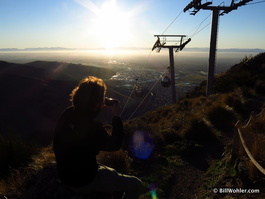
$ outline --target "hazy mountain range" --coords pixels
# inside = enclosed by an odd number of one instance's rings
[[[102,50],[105,48],[73,48],[55,47],[39,47],[35,48],[22,48],[24,49],[16,48],[0,48],[0,51],[58,51],[77,50]],[[265,49],[253,48],[255,49],[249,48],[231,48],[227,49],[219,49],[216,51],[221,52],[257,52],[255,53],[264,52],[265,50]],[[203,51],[201,52],[209,51],[209,48],[207,47],[195,47],[191,48],[187,47],[186,46],[185,51]],[[119,47],[121,48],[115,48],[118,50],[149,50],[152,48],[139,48],[135,47],[131,48],[123,47]]]

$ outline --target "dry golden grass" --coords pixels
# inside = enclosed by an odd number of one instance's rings
[[[159,147],[167,146],[167,138],[168,134],[174,134],[175,140],[180,138],[189,137],[192,132],[196,133],[197,140],[204,140],[206,130],[215,134],[212,138],[228,131],[231,132],[237,120],[241,118],[240,116],[243,111],[244,113],[245,106],[243,97],[240,90],[230,93],[216,94],[209,97],[186,98],[178,101],[177,104],[158,108],[157,110],[147,113],[140,118],[136,118],[128,122],[125,122],[125,128],[129,135],[138,130],[148,131],[154,138]],[[201,133],[195,128],[199,126],[204,128],[200,128]],[[189,131],[189,136],[184,135]],[[172,129],[169,132],[168,129]],[[218,133],[215,131],[221,131]],[[170,141],[174,143],[174,140]]]
[[[239,128],[241,132],[246,145],[254,158],[264,169],[265,167],[265,116],[265,112],[263,109],[263,111],[260,115],[251,117],[248,122],[245,126],[239,126]],[[253,181],[263,178],[264,175],[262,174],[252,162],[250,159],[248,162],[247,160],[247,169],[248,177]],[[240,157],[247,156],[242,144],[239,144],[238,156]],[[237,142],[241,142],[238,139]]]
[[[27,183],[32,177],[33,176],[37,174],[37,172],[46,167],[50,165],[55,163],[55,159],[54,154],[51,147],[47,147],[42,149],[38,155],[34,156],[32,162],[27,166],[22,167],[17,169],[11,169],[10,174],[5,180],[1,180],[0,183],[0,193],[4,195],[7,195],[11,193],[16,193],[14,194],[19,195],[24,190]]]
[[[121,149],[121,150],[113,152],[107,152],[101,151],[97,157],[97,161],[100,163],[113,168],[117,170],[118,172],[127,173],[129,172],[130,165],[132,160],[128,155],[127,151]]]

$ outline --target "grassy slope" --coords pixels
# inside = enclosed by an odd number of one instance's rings
[[[129,121],[125,122],[125,128],[127,133],[127,137],[125,141],[124,150],[112,154],[104,153],[100,154],[99,159],[104,163],[114,167],[119,171],[125,172],[139,176],[143,181],[146,189],[143,192],[141,198],[150,198],[149,190],[155,191],[159,198],[194,198],[195,196],[199,198],[215,198],[224,197],[217,194],[212,193],[212,187],[231,186],[239,188],[245,187],[244,181],[234,167],[235,160],[239,160],[240,156],[231,158],[232,154],[231,150],[234,142],[234,125],[238,119],[245,120],[254,107],[252,102],[258,99],[264,100],[265,90],[265,55],[264,53],[252,58],[246,58],[226,72],[217,76],[215,82],[215,94],[207,98],[203,96],[205,92],[205,81],[192,92],[188,93],[187,97],[180,100],[174,105],[160,107],[154,111],[146,113],[142,116]],[[152,147],[153,151],[149,158],[144,160],[134,158],[130,140],[137,130],[146,135],[146,140]],[[48,157],[51,157],[50,162],[53,159],[51,153],[46,151]],[[14,190],[20,190],[14,184]],[[248,180],[249,184],[254,181]],[[16,175],[20,175],[19,171]]]
[[[174,105],[159,108],[155,111],[148,113],[141,117],[129,122],[128,125],[131,133],[140,128],[151,133],[156,141],[156,156],[165,157],[167,164],[164,168],[166,168],[167,172],[159,172],[155,169],[153,175],[157,174],[159,179],[168,178],[165,176],[172,176],[171,181],[157,181],[157,187],[162,188],[160,196],[165,197],[193,198],[195,194],[200,198],[220,198],[225,196],[212,193],[213,187],[229,186],[233,188],[243,188],[251,185],[255,187],[260,188],[258,184],[252,184],[257,181],[256,177],[249,178],[252,171],[248,171],[250,162],[243,166],[247,168],[243,176],[247,176],[248,179],[242,179],[242,174],[237,173],[236,161],[240,161],[245,158],[245,154],[241,152],[238,156],[231,158],[232,154],[231,146],[238,144],[238,140],[234,139],[234,126],[237,120],[245,120],[249,115],[251,111],[258,111],[258,102],[261,106],[264,102],[265,88],[265,54],[263,53],[253,58],[246,58],[226,72],[218,75],[215,80],[215,94],[207,98],[203,97],[206,83],[204,82],[192,92],[188,93],[187,98],[180,100]],[[194,180],[182,179],[179,184],[177,179],[186,175],[190,178],[195,174]],[[172,169],[172,159],[178,160],[177,165],[173,165],[173,172]],[[204,170],[208,171],[199,177],[195,175]],[[252,151],[257,147],[261,152],[263,149],[254,145]],[[265,137],[263,132],[258,132],[262,138]],[[263,160],[262,156],[257,157],[259,161]],[[230,177],[230,182],[225,179]],[[170,184],[172,187],[166,189]],[[201,186],[193,185],[197,183]],[[181,189],[185,193],[180,193]],[[189,169],[192,165],[193,170]],[[182,162],[183,168],[179,162]],[[191,191],[194,188],[198,189]],[[185,185],[186,189],[182,187]]]
[[[230,184],[230,187],[237,187],[242,188],[246,186],[234,167],[235,160],[242,157],[231,158],[231,147],[235,141],[233,139],[235,135],[234,130],[234,126],[237,120],[245,120],[249,115],[251,111],[258,111],[257,102],[261,105],[265,102],[263,97],[265,93],[265,54],[263,53],[253,58],[244,58],[241,63],[237,64],[225,73],[220,74],[216,77],[214,89],[216,93],[208,98],[204,97],[205,89],[205,82],[188,94],[186,98],[179,100],[177,104],[159,108],[140,117],[125,123],[129,135],[140,129],[151,134],[155,141],[155,146],[154,151],[150,159],[136,163],[135,169],[138,173],[145,180],[147,188],[149,183],[154,183],[157,187],[158,195],[163,198],[173,197],[186,198],[192,198],[196,196],[202,198],[208,197],[217,198],[221,196],[212,194],[212,188],[225,182],[225,178],[230,178],[235,180],[235,184]],[[148,198],[148,192],[145,197]],[[251,179],[248,183],[252,183]]]

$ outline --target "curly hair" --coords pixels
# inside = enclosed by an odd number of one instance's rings
[[[80,81],[77,87],[75,87],[72,91],[70,95],[70,101],[72,101],[73,105],[77,110],[81,110],[88,111],[92,113],[95,111],[95,106],[96,108],[98,104],[102,104],[103,102],[107,87],[103,80],[99,78],[92,76],[88,76]]]

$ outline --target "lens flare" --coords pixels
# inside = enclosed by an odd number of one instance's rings
[[[151,196],[152,199],[158,199],[156,192],[156,186],[153,184],[152,183],[149,187],[150,192]]]
[[[152,154],[154,146],[154,142],[153,139],[148,132],[140,131],[136,131],[133,135],[130,142],[130,151],[134,156],[135,157],[139,159],[148,159],[151,154]]]
[[[158,199],[157,195],[155,190],[152,190],[150,191],[152,199]]]

